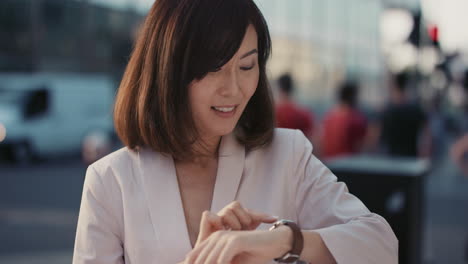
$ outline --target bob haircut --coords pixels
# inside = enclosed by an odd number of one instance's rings
[[[142,147],[170,155],[179,160],[190,159],[197,155],[192,146],[200,137],[196,129],[191,111],[188,90],[190,83],[195,80],[200,80],[208,73],[217,69],[225,64],[232,58],[239,48],[249,24],[253,25],[258,36],[259,83],[256,90],[240,118],[234,131],[238,141],[249,149],[257,148],[271,143],[275,123],[272,97],[266,74],[266,64],[271,52],[271,41],[266,21],[253,0],[156,0],[144,22],[119,88],[114,111],[115,128],[120,139],[130,149],[136,151]]]

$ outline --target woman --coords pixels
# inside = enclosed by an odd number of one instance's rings
[[[312,146],[300,131],[275,129],[272,102],[264,68],[270,53],[270,36],[264,19],[252,0],[157,0],[148,14],[118,92],[115,109],[115,124],[117,133],[126,146],[88,167],[79,217],[73,264],[106,263],[270,263],[275,259],[284,262],[292,262],[298,259],[314,263],[397,263],[397,241],[390,227],[384,219],[372,213],[355,197],[349,194],[344,183],[336,183],[336,177],[312,155]],[[291,220],[277,222],[271,231],[267,230],[277,218]]]

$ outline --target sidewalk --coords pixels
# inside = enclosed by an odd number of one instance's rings
[[[71,264],[72,260],[72,250],[68,251],[54,252],[44,252],[26,253],[18,255],[0,255],[0,264]]]

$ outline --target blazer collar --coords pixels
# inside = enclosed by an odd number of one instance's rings
[[[147,201],[153,227],[160,252],[166,255],[164,263],[177,263],[183,260],[186,254],[192,249],[190,242],[179,188],[173,158],[170,156],[144,149],[140,151],[139,158],[139,166],[143,187]],[[218,212],[225,206],[236,199],[237,194],[242,176],[245,158],[245,147],[238,143],[234,136],[231,134],[222,137],[219,150],[218,167],[211,208],[211,212]]]
[[[229,134],[222,138],[219,151],[217,177],[215,184],[213,198],[211,207],[211,211],[216,213],[226,206],[228,204],[236,199],[243,172],[245,159],[245,147],[239,143],[233,134]]]
[[[156,240],[155,250],[157,255],[162,258],[156,261],[159,263],[180,263],[184,258],[186,253],[190,251],[191,247],[187,228],[181,199],[173,160],[171,156],[156,153],[148,149],[140,150],[139,168],[142,179],[142,185],[148,208]]]

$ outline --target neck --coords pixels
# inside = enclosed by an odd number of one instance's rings
[[[341,108],[349,109],[353,108],[353,106],[349,104],[344,102],[341,102],[337,105]]]
[[[398,93],[393,95],[393,102],[396,104],[401,104],[406,102],[406,96],[404,94]]]
[[[282,91],[279,91],[278,98],[278,102],[284,103],[292,101],[291,100],[291,96],[286,93]]]
[[[392,88],[391,93],[391,99],[392,103],[397,104],[401,104],[406,102],[407,100],[407,95],[406,91],[403,91],[398,88],[396,86]]]
[[[216,136],[212,137],[204,137],[197,141],[193,146],[193,148],[198,155],[193,158],[190,162],[192,163],[203,164],[212,161],[213,159],[217,159],[219,146],[220,144],[221,136]]]

